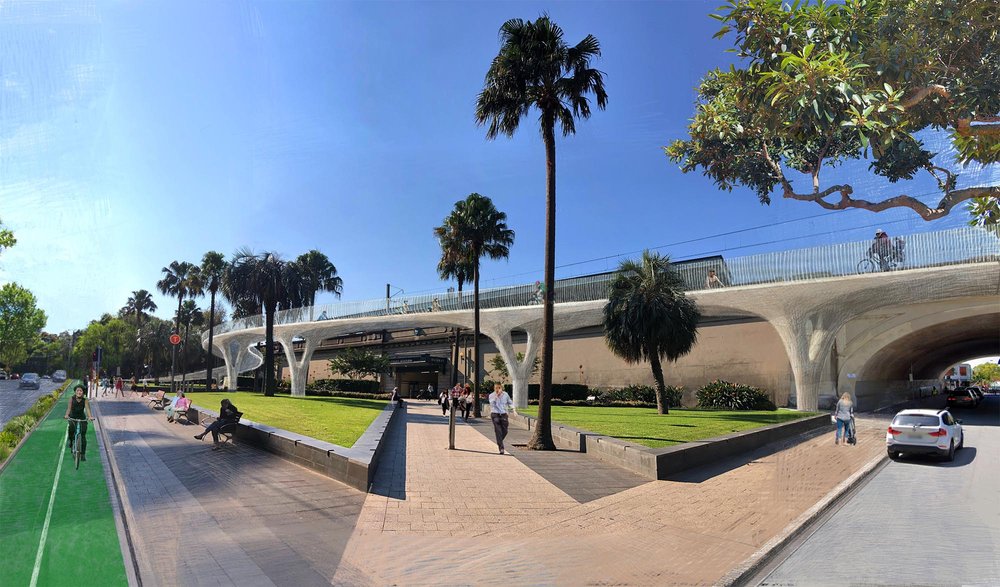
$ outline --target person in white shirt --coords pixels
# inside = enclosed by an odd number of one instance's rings
[[[500,384],[496,384],[493,393],[489,395],[489,400],[491,411],[491,417],[494,427],[498,448],[501,455],[505,454],[504,444],[503,442],[508,432],[509,420],[508,412],[513,410],[513,404],[510,397]]]
[[[842,437],[846,445],[851,432],[851,427],[854,415],[854,406],[850,394],[846,391],[837,403],[833,415],[836,421],[837,426],[836,431],[835,444],[840,444]]]
[[[715,269],[709,269],[708,274],[706,278],[706,289],[720,288],[724,287],[724,285],[717,275]]]

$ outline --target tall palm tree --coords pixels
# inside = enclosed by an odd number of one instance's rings
[[[211,391],[212,371],[214,365],[213,342],[215,319],[216,295],[222,284],[222,280],[226,266],[224,254],[214,251],[204,253],[200,270],[204,288],[210,293],[210,305],[208,348],[206,360],[206,391]]]
[[[198,326],[202,324],[203,320],[202,310],[198,307],[196,302],[192,298],[183,302],[181,309],[181,317],[180,322],[185,328],[182,340],[183,349],[181,371],[182,369],[182,385],[186,383],[187,361],[189,353],[188,348],[190,329],[192,325]]]
[[[474,399],[474,417],[481,417],[481,412],[479,402],[481,362],[480,347],[480,306],[479,293],[480,271],[480,260],[484,255],[494,260],[507,258],[515,236],[515,232],[507,227],[505,213],[498,211],[490,199],[477,193],[472,193],[467,198],[456,203],[453,211],[442,227],[435,228],[435,232],[451,233],[441,241],[443,247],[448,238],[462,244],[460,250],[464,250],[473,270],[474,298],[474,352],[476,369]]]
[[[142,325],[143,319],[147,317],[149,312],[153,312],[157,310],[157,306],[153,300],[151,295],[146,289],[142,289],[131,292],[132,293],[123,309],[127,315],[131,315],[135,316],[137,339],[136,351],[138,363],[142,363],[141,338]],[[141,371],[139,367],[136,372]]]
[[[341,295],[343,290],[343,281],[337,274],[337,269],[325,254],[317,250],[311,250],[299,256],[295,262],[301,280],[300,283],[303,305],[311,307],[315,305],[315,296],[318,291],[332,292],[338,299]],[[310,317],[312,317],[312,309],[310,309]]]
[[[473,279],[474,270],[470,253],[464,242],[456,238],[453,226],[457,218],[451,213],[444,221],[442,226],[434,228],[434,234],[438,239],[442,251],[442,255],[437,266],[438,274],[443,281],[454,278],[457,282],[458,305],[461,309],[463,285]],[[452,355],[452,370],[451,385],[454,386],[458,380],[459,342],[459,330],[456,326]]]
[[[157,288],[161,293],[178,299],[178,307],[175,319],[175,333],[179,334],[180,330],[181,305],[186,297],[190,295],[192,291],[201,291],[200,272],[197,266],[187,262],[172,261],[169,266],[161,268],[164,277],[157,282]],[[176,345],[173,345],[171,364],[171,391],[175,390],[174,376],[176,367]]]
[[[224,295],[234,307],[245,307],[249,304],[255,304],[262,308],[265,316],[265,353],[264,357],[265,389],[265,396],[273,396],[275,392],[273,331],[275,314],[279,304],[288,299],[288,293],[286,289],[287,263],[275,252],[265,252],[258,255],[247,247],[236,251],[224,277],[222,289]]]
[[[522,118],[528,115],[533,106],[540,111],[540,123],[546,158],[546,222],[543,337],[538,424],[529,443],[529,448],[555,450],[551,434],[551,399],[555,244],[556,188],[555,128],[558,123],[564,136],[575,134],[575,118],[588,119],[591,112],[588,94],[593,93],[599,108],[604,109],[607,101],[602,72],[590,67],[590,60],[600,56],[600,44],[593,35],[588,35],[579,43],[571,48],[563,39],[563,31],[545,15],[533,22],[511,18],[500,27],[501,48],[487,72],[484,87],[477,100],[476,119],[479,125],[487,125],[487,139],[495,139],[500,133],[512,138]]]
[[[614,353],[630,364],[649,360],[655,381],[658,413],[666,415],[669,411],[661,362],[664,358],[673,362],[690,351],[697,340],[697,327],[701,314],[695,302],[684,295],[682,278],[671,266],[668,257],[645,250],[640,261],[626,260],[622,262],[610,287],[609,301],[604,309],[603,325],[607,344]]]

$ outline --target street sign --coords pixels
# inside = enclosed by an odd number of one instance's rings
[[[169,338],[169,342],[173,345],[177,345],[181,343],[181,338],[178,334],[174,333],[176,334],[171,334]]]

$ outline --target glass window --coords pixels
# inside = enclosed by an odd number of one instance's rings
[[[908,415],[897,415],[893,421],[893,425],[904,426],[940,426],[940,420],[937,415],[928,415],[910,414]]]

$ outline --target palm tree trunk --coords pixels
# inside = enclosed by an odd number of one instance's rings
[[[210,318],[208,344],[208,354],[206,360],[206,391],[211,391],[212,373],[214,361],[213,346],[214,322],[214,303],[216,292],[215,290],[211,290],[210,303]]]
[[[170,344],[172,348],[171,359],[171,384],[170,388],[172,393],[176,392],[175,375],[176,369],[177,345]],[[179,324],[183,295],[179,294],[178,299],[178,307],[175,322],[175,327],[174,332],[179,334]]]
[[[274,351],[273,347],[274,341],[273,337],[274,321],[274,315],[276,311],[276,303],[271,303],[266,308],[266,332],[264,366],[265,371],[264,378],[265,384],[264,395],[269,397],[275,395],[274,358]]]
[[[184,337],[182,341],[183,349],[181,356],[182,374],[182,389],[185,388],[186,384],[187,356],[186,347],[188,343],[188,339],[190,326],[190,322],[186,323],[185,333]]]
[[[456,327],[455,330],[455,339],[453,351],[451,386],[454,387],[458,381],[458,365],[460,352],[459,349],[459,338],[460,328]],[[459,310],[460,308],[461,295],[463,284],[463,280],[459,279],[458,282],[458,290]]]
[[[669,407],[666,395],[666,391],[661,364],[658,354],[654,349],[650,349],[646,351],[650,359],[651,366],[656,386],[656,397],[658,414],[662,415],[669,414]]]
[[[480,276],[479,267],[480,251],[473,251],[475,256],[474,277],[474,365],[475,369],[474,380],[474,407],[473,416],[477,418],[481,417],[481,411],[479,399],[480,393],[480,315],[479,282]]]
[[[556,450],[551,432],[551,393],[553,362],[553,319],[555,240],[556,196],[556,170],[554,124],[554,114],[546,111],[543,115],[542,126],[546,157],[546,229],[544,281],[545,285],[543,315],[543,339],[541,365],[541,379],[539,393],[538,421],[527,447],[536,450]]]

